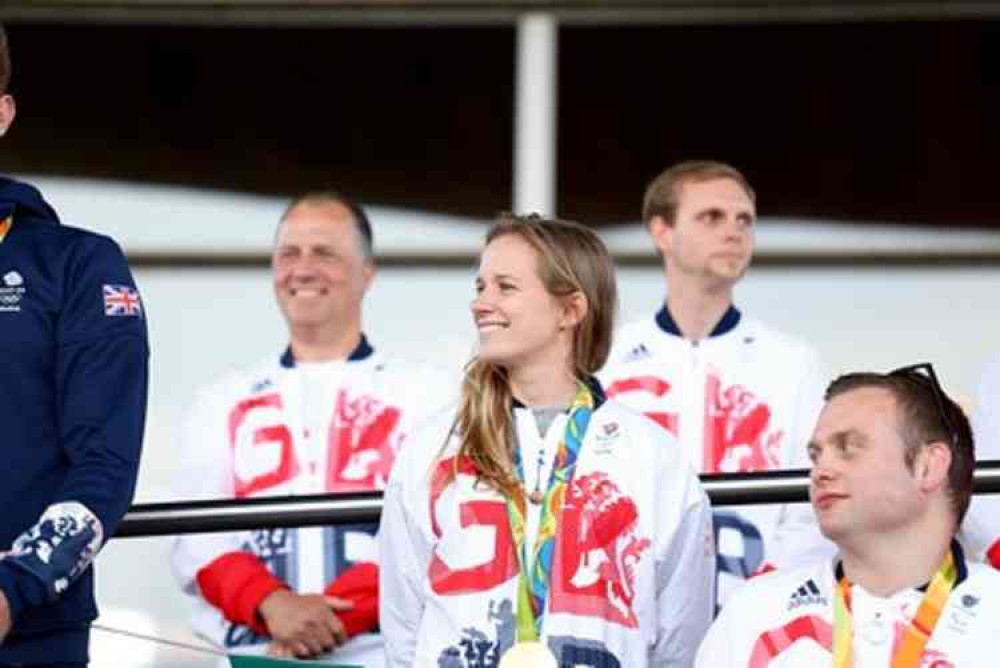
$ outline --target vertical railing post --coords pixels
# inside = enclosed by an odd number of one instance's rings
[[[536,212],[550,216],[556,215],[556,163],[558,84],[558,22],[553,14],[531,13],[520,17],[517,22],[515,88],[515,127],[513,212],[520,213]]]

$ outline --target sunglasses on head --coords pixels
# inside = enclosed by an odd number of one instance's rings
[[[926,362],[897,368],[886,374],[891,377],[901,377],[924,388],[929,388],[934,398],[940,420],[950,437],[952,446],[957,446],[959,441],[958,432],[949,416],[948,401],[931,364]]]

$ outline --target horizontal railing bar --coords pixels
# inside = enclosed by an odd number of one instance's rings
[[[134,505],[119,525],[115,537],[142,537],[268,528],[282,528],[378,522],[382,506],[382,493],[377,491],[327,495],[313,495],[230,500],[188,501]],[[701,475],[700,479],[713,505],[727,506],[803,502],[808,501],[809,478],[806,468],[773,472]],[[976,494],[1000,494],[1000,460],[979,461],[974,476]]]

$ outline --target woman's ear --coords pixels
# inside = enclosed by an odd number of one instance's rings
[[[16,107],[14,99],[10,94],[0,95],[0,136],[4,135],[12,123],[16,112]]]
[[[584,320],[588,312],[588,302],[586,296],[580,291],[576,291],[563,299],[563,317],[560,323],[560,329],[573,328]]]

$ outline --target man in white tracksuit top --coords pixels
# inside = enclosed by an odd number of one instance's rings
[[[610,360],[600,376],[609,396],[643,412],[673,433],[701,473],[746,472],[808,467],[805,445],[821,405],[825,377],[817,353],[808,344],[744,315],[733,304],[733,289],[746,272],[752,255],[756,214],[753,190],[742,175],[730,166],[714,162],[686,162],[668,169],[652,182],[644,196],[643,217],[663,260],[668,289],[663,307],[654,315],[626,325],[617,334]],[[715,515],[720,600],[745,578],[773,567],[784,567],[833,552],[831,546],[820,536],[806,510],[799,506],[744,506],[738,510],[718,509]]]
[[[251,368],[231,374],[200,392],[181,435],[183,454],[179,492],[186,498],[238,498],[375,490],[384,488],[398,450],[415,425],[447,400],[442,377],[433,370],[388,359],[374,350],[361,332],[361,301],[373,274],[370,227],[362,209],[337,193],[312,193],[295,200],[279,223],[273,266],[276,297],[289,327],[291,342],[284,354],[276,354]],[[329,655],[335,662],[382,666],[384,654],[377,628],[376,523],[341,526],[185,535],[175,542],[173,568],[185,592],[195,597],[195,631],[225,651],[315,658]]]
[[[689,666],[712,613],[713,563],[709,504],[685,456],[671,436],[641,416],[609,400],[596,409],[586,435],[558,528],[555,563],[541,641],[552,649],[560,666],[628,668]],[[386,493],[381,530],[383,612],[381,622],[390,667],[496,668],[496,661],[515,641],[518,568],[503,495],[475,483],[475,476],[460,466],[457,480],[441,485],[453,464],[457,438],[448,436],[454,413],[447,411],[418,433],[400,454]],[[514,408],[518,442],[527,453],[554,447],[564,430],[567,416],[561,412],[541,436],[530,408]],[[548,468],[532,473],[528,467],[525,475],[548,479]]]
[[[759,576],[735,593],[721,612],[699,650],[697,666],[705,668],[803,668],[826,665],[860,667],[984,668],[998,664],[992,649],[1000,632],[1000,573],[986,565],[968,561],[954,536],[970,500],[974,457],[970,427],[960,408],[944,395],[928,364],[884,374],[851,374],[834,381],[809,448],[813,464],[810,494],[822,532],[841,550],[835,558],[804,567]]]

